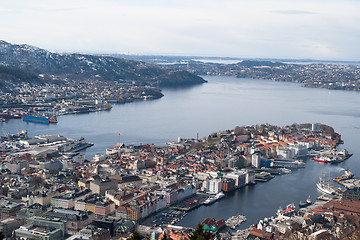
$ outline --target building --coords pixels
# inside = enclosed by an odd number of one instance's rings
[[[5,218],[11,217],[15,217],[16,215],[24,206],[22,203],[13,202],[7,201],[9,200],[2,199],[0,202],[0,219]]]
[[[34,239],[49,240],[53,240],[64,239],[66,232],[66,222],[58,218],[54,218],[42,217],[35,216],[27,219],[27,224],[15,230],[15,235],[17,238]]]
[[[15,234],[16,238],[23,239],[27,239],[46,240],[59,240],[64,239],[64,237],[60,229],[58,229],[51,227],[46,227],[38,226],[30,224],[30,225],[21,226],[21,227],[15,230]]]
[[[255,153],[256,154],[252,154],[251,157],[252,158],[251,161],[252,166],[256,168],[260,168],[261,166],[261,156],[259,154]]]
[[[24,219],[16,217],[7,217],[9,218],[1,219],[0,222],[0,231],[2,231],[4,235],[5,238],[11,237],[14,230],[18,228],[24,224]]]
[[[106,180],[94,180],[90,182],[90,190],[94,193],[100,194],[100,195],[104,196],[106,190],[116,190],[116,183],[108,179]]]
[[[84,228],[88,225],[91,224],[95,217],[95,214],[91,212],[87,211],[79,211],[64,209],[53,209],[45,214],[46,217],[53,218],[58,218],[64,221],[66,221],[66,229],[69,234],[73,234]]]
[[[221,191],[225,192],[229,192],[235,190],[236,188],[235,184],[235,180],[233,179],[222,179],[220,187],[221,189]]]
[[[117,183],[117,187],[118,189],[122,189],[128,185],[133,184],[138,185],[142,184],[142,179],[139,177],[135,175],[129,175],[127,176],[113,176],[109,177],[109,179]]]
[[[20,174],[22,169],[27,169],[29,166],[29,162],[26,160],[15,160],[6,163],[6,167],[13,173],[17,173]]]
[[[209,182],[209,192],[214,193],[219,193],[221,189],[221,180],[217,179],[211,179]]]

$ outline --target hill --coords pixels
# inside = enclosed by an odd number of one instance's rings
[[[200,77],[186,71],[167,67],[163,67],[139,61],[129,60],[106,56],[99,56],[80,54],[62,54],[48,51],[43,49],[28,45],[15,45],[4,41],[0,41],[0,65],[13,69],[18,69],[25,73],[49,76],[55,76],[58,78],[77,79],[81,80],[88,79],[94,79],[108,81],[134,81],[140,85],[156,85],[160,86],[177,85],[187,85],[207,82]]]

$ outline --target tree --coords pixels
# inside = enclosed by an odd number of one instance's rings
[[[198,225],[196,229],[190,233],[188,235],[189,240],[208,240],[212,239],[213,235],[213,234],[209,232],[204,230],[202,225],[199,222]]]
[[[164,233],[161,239],[162,240],[168,240],[168,238],[165,232]]]
[[[132,235],[130,239],[131,240],[141,240],[142,238],[140,234],[135,230]]]
[[[44,185],[45,184],[45,180],[42,177],[38,176],[34,176],[31,181],[31,183],[35,188],[36,189],[37,189]]]

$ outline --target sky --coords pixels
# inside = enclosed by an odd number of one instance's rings
[[[92,53],[124,53],[152,55],[166,55],[251,58],[280,58],[336,60],[360,60],[360,0],[211,0],[59,0],[0,0],[0,39],[15,44],[29,44],[52,51]]]

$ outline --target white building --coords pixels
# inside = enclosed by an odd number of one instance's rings
[[[261,164],[261,156],[258,154],[252,154],[251,156],[252,160],[251,158],[252,163],[251,161],[252,166],[256,168],[260,168]]]
[[[221,190],[221,181],[218,179],[213,179],[209,181],[209,192],[214,193],[219,193]]]

